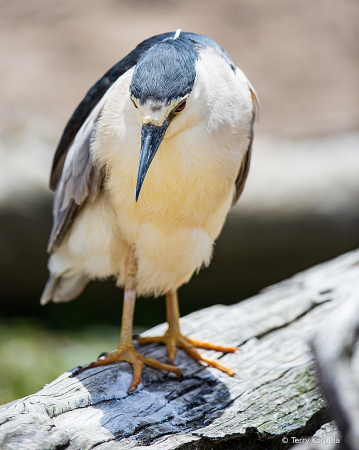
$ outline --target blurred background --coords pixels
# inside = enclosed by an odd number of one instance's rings
[[[39,307],[39,299],[48,276],[46,246],[52,223],[51,206],[53,195],[47,187],[53,153],[67,120],[92,84],[143,40],[153,35],[179,28],[208,35],[220,43],[244,72],[257,90],[261,104],[260,122],[256,124],[251,172],[242,198],[230,214],[215,248],[213,263],[179,291],[182,314],[218,303],[232,304],[254,294],[264,287],[359,246],[359,2],[355,0],[201,0],[71,0],[26,0],[0,0],[0,378],[0,404],[36,391],[66,370],[95,359],[100,352],[117,348],[123,295],[111,281],[91,283],[76,302]],[[135,320],[136,331],[141,331],[165,320],[164,299],[138,299]]]

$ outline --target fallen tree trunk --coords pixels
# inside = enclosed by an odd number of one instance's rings
[[[91,449],[105,450],[150,449],[275,449],[288,448],[305,436],[315,434],[325,436],[334,429],[330,426],[326,403],[317,386],[315,365],[309,342],[313,335],[326,324],[329,316],[339,310],[343,302],[357,291],[359,276],[359,251],[355,251],[301,273],[267,289],[256,296],[233,306],[218,305],[189,315],[181,319],[182,332],[191,337],[240,347],[236,353],[223,355],[213,352],[205,352],[212,357],[220,357],[222,362],[236,371],[236,376],[232,378],[213,369],[205,367],[191,360],[182,351],[178,352],[176,363],[182,370],[185,377],[182,381],[162,372],[146,367],[143,373],[143,382],[134,394],[127,393],[132,370],[128,363],[118,363],[77,373],[75,369],[64,374],[35,394],[0,407],[0,448],[4,450]],[[165,347],[152,344],[141,348],[142,353],[165,362]],[[144,334],[153,335],[163,333],[167,326],[161,325]]]

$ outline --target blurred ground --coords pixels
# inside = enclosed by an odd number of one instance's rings
[[[85,364],[102,353],[104,348],[110,351],[116,349],[118,335],[118,331],[115,327],[101,326],[83,329],[79,332],[55,332],[46,328],[40,323],[33,320],[13,319],[5,323],[0,323],[1,342],[0,349],[0,356],[2,363],[0,367],[0,404],[2,404],[38,391],[47,383],[51,381],[69,368]],[[143,329],[134,329],[138,334]]]
[[[69,115],[91,85],[111,66],[147,37],[179,28],[209,35],[220,43],[247,75],[258,91],[262,105],[260,132],[299,137],[321,133],[336,133],[356,128],[359,121],[359,94],[358,89],[359,41],[358,37],[359,7],[357,0],[303,0],[299,2],[288,0],[150,0],[81,0],[53,2],[49,0],[11,1],[2,0],[0,19],[1,74],[0,115],[2,131],[34,121],[43,129],[53,127],[55,141]]]
[[[68,304],[39,306],[38,300],[47,277],[46,262],[46,243],[51,227],[51,195],[47,187],[52,155],[67,119],[86,92],[100,76],[144,39],[152,35],[179,28],[209,35],[225,48],[254,85],[261,101],[260,121],[255,128],[253,165],[244,194],[229,218],[216,247],[213,263],[179,292],[183,314],[214,303],[233,303],[255,293],[263,287],[317,263],[359,246],[359,25],[359,4],[357,0],[250,0],[150,0],[75,0],[71,2],[43,0],[0,0],[0,354],[6,371],[0,372],[0,386],[7,386],[0,394],[0,402],[30,392],[35,386],[26,384],[28,390],[9,386],[12,374],[24,373],[15,362],[11,345],[12,335],[21,349],[21,338],[45,343],[50,328],[77,330],[95,324],[118,324],[120,317],[121,294],[111,282],[91,284],[79,300]],[[141,300],[137,304],[135,324],[148,327],[164,320],[164,300]],[[41,365],[51,353],[51,345],[29,353],[35,366]],[[74,363],[59,357],[63,364],[47,372],[48,380]],[[36,317],[36,327],[15,324],[13,317]],[[61,348],[67,338],[53,333],[53,348]],[[97,357],[97,346],[91,356],[86,352],[87,359]]]

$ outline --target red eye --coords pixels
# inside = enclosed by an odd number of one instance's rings
[[[176,113],[178,113],[184,110],[184,109],[186,105],[186,101],[183,101],[175,110]]]

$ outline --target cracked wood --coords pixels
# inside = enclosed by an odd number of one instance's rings
[[[146,367],[143,373],[143,382],[135,393],[129,394],[127,388],[131,381],[131,367],[126,362],[90,369],[76,375],[68,371],[36,394],[0,407],[0,448],[4,450],[86,449],[111,450],[138,449],[161,450],[180,449],[261,448],[288,448],[282,442],[282,437],[291,435],[299,437],[314,433],[328,421],[325,403],[317,387],[314,365],[308,342],[316,331],[324,325],[328,317],[353,292],[359,278],[359,252],[355,251],[299,274],[267,289],[258,295],[232,306],[219,305],[193,313],[181,319],[182,332],[192,338],[239,346],[237,353],[224,355],[203,350],[209,357],[220,357],[223,363],[235,369],[237,375],[233,378],[189,359],[185,353],[179,350],[176,362],[183,372],[185,380],[181,381],[170,375]],[[166,358],[164,346],[152,344],[141,348],[140,352],[164,362]],[[143,335],[161,335],[167,327],[163,323]]]

